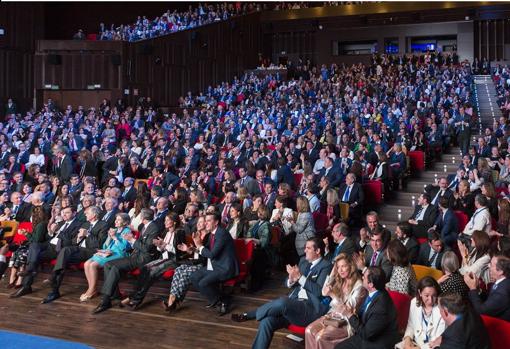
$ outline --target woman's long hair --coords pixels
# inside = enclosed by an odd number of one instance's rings
[[[346,254],[342,253],[336,257],[334,261],[333,274],[333,280],[330,280],[332,292],[339,299],[345,298],[344,289],[347,286],[347,294],[351,292],[355,284],[360,278],[359,274],[358,274],[356,265],[352,257]],[[350,271],[347,278],[343,279],[338,275],[337,269],[337,265],[340,260],[344,260],[350,267]]]

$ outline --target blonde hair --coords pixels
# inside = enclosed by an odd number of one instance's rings
[[[340,253],[335,259],[333,265],[333,277],[330,281],[331,289],[336,298],[340,299],[344,298],[343,290],[346,285],[348,287],[347,295],[351,291],[355,284],[360,278],[357,269],[356,265],[352,257],[344,253]],[[350,269],[349,274],[347,278],[343,279],[338,275],[337,268],[338,262],[344,260]]]
[[[298,196],[296,202],[296,209],[298,213],[310,212],[310,207],[309,202],[307,198],[303,196]]]
[[[334,206],[339,204],[340,200],[337,191],[333,189],[328,189],[327,192],[327,198],[326,200],[328,205]]]

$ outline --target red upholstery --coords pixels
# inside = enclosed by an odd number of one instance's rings
[[[482,319],[487,330],[489,334],[490,339],[492,348],[497,349],[501,349],[508,348],[510,344],[510,322],[500,319],[484,315],[481,315]]]
[[[412,173],[424,171],[425,169],[425,155],[423,151],[411,151],[408,153],[410,160],[410,165]]]
[[[87,34],[86,38],[88,39],[86,40],[92,41],[96,41],[97,39],[97,34]]]
[[[458,211],[454,211],[456,218],[457,216],[459,232],[462,232],[469,221],[469,218],[464,212],[460,211],[456,210]]]
[[[294,180],[296,187],[300,186],[303,176],[303,174],[301,173],[299,173],[294,174]]]
[[[407,326],[410,306],[410,302],[412,298],[408,295],[393,291],[388,291],[389,294],[395,306],[397,313],[398,328],[400,332],[404,332]]]
[[[253,241],[247,241],[243,239],[237,239],[233,241],[235,242],[236,254],[239,263],[240,271],[238,276],[224,282],[224,286],[234,286],[242,282],[246,279],[250,272],[249,267],[249,263],[253,257],[253,253],[255,245]]]
[[[169,269],[165,271],[162,277],[164,278],[162,279],[168,280],[172,278],[175,272],[175,269],[171,268],[169,268]]]
[[[383,203],[383,185],[381,181],[369,180],[363,183],[362,186],[364,194],[365,203],[371,205],[378,205]]]
[[[312,213],[313,218],[315,225],[316,232],[317,231],[322,232],[326,230],[329,224],[328,218],[327,215],[317,211]]]
[[[508,194],[509,192],[508,193],[508,188],[506,187],[502,187],[500,188],[495,188],[496,192],[497,192],[498,196],[504,196]]]
[[[427,238],[417,238],[418,245],[419,243],[420,245],[425,243],[427,242]]]
[[[296,334],[304,336],[305,334],[305,327],[298,326],[296,325],[291,324],[286,328],[290,331]]]

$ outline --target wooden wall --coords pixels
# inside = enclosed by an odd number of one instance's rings
[[[5,29],[5,35],[0,37],[0,117],[4,115],[4,106],[8,98],[13,98],[18,107],[18,110],[25,110],[31,107],[33,103],[34,92],[33,77],[33,60],[36,40],[43,38],[44,27],[43,4],[0,3],[0,28]]]

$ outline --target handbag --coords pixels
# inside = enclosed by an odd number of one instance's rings
[[[335,328],[339,328],[344,326],[347,324],[347,320],[343,319],[337,319],[329,317],[325,317],[323,321],[323,324],[326,326],[331,326]]]

